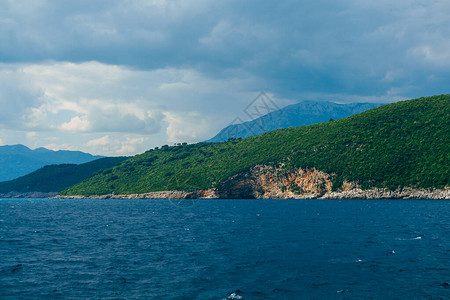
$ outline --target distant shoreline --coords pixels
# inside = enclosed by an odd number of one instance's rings
[[[19,198],[53,198],[57,196],[59,192],[13,192],[15,191],[7,193],[1,194],[0,193],[0,198],[6,198],[10,199]]]

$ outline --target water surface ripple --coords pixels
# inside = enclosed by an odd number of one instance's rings
[[[81,299],[131,299],[292,299],[446,299],[450,298],[450,222],[448,201],[360,200],[199,200],[189,207],[177,206],[167,200],[59,200],[37,199],[1,199],[0,204],[0,298]]]

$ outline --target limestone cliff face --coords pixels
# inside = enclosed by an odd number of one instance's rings
[[[333,184],[331,179],[335,175],[325,173],[316,169],[299,169],[287,170],[283,164],[276,167],[264,165],[257,165],[248,171],[236,175],[230,178],[217,187],[214,191],[215,197],[220,198],[226,198],[243,199],[247,198],[268,199],[450,199],[450,188],[446,188],[442,190],[431,189],[433,190],[418,189],[409,187],[400,188],[393,191],[381,188],[374,188],[362,190],[356,182],[343,181],[343,185],[332,191]]]
[[[230,178],[217,187],[216,193],[219,198],[254,198],[275,199],[298,198],[317,198],[331,191],[332,189],[331,175],[315,169],[305,170],[300,168],[291,170],[287,170],[283,165],[277,166],[257,165],[248,171],[236,175]]]

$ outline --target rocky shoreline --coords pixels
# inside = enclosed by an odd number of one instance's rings
[[[134,199],[169,199],[173,200],[178,199],[320,199],[398,199],[421,199],[444,200],[450,200],[450,189],[444,190],[431,190],[407,188],[391,191],[379,188],[364,190],[358,188],[346,191],[328,192],[324,194],[317,194],[313,193],[296,195],[291,193],[274,194],[250,197],[221,197],[217,190],[200,190],[192,192],[176,191],[165,191],[140,194],[132,194],[118,195],[112,194],[83,196],[79,195],[75,196],[55,196],[54,199],[115,199],[119,200]]]
[[[139,194],[128,194],[118,195],[114,194],[96,195],[90,195],[88,196],[78,195],[65,196],[59,195],[52,198],[56,199],[116,199],[120,200],[133,199],[186,199],[190,193],[185,192],[181,191],[162,191],[160,192],[154,192]]]
[[[66,199],[169,199],[175,200],[180,199],[421,199],[450,200],[450,188],[438,189],[423,189],[408,187],[399,188],[395,190],[389,190],[385,188],[379,188],[361,189],[357,182],[344,181],[339,187],[333,188],[333,174],[329,174],[316,169],[304,169],[300,168],[292,169],[287,169],[281,164],[277,166],[265,165],[257,165],[245,172],[239,173],[222,182],[215,188],[188,192],[179,190],[152,192],[140,194],[118,194],[67,196],[57,195],[57,193],[43,193],[37,192],[21,193],[13,192],[1,195],[2,198],[43,198]]]
[[[192,192],[178,191],[168,191],[154,192],[139,194],[126,194],[118,195],[114,194],[96,195],[83,196],[85,195],[62,196],[55,193],[47,193],[37,192],[19,193],[13,192],[5,194],[0,194],[0,198],[40,198],[63,199],[115,199],[119,200],[134,199],[168,199],[172,200],[183,199],[339,199],[343,200],[348,199],[421,199],[444,200],[450,200],[450,189],[444,190],[435,189],[431,190],[407,188],[391,191],[385,189],[373,188],[375,189],[363,190],[359,188],[345,191],[326,192],[325,194],[309,193],[304,194],[282,193],[269,193],[262,195],[258,195],[239,197],[232,197],[225,195],[220,196],[217,190],[213,189],[209,190],[200,190]]]
[[[7,193],[1,194],[0,193],[0,198],[52,198],[57,196],[58,194],[58,192],[13,192],[15,191]]]
[[[405,188],[393,191],[382,189],[376,188],[367,190],[355,189],[347,191],[333,192],[329,192],[324,195],[319,199],[422,199],[445,200],[450,200],[450,189],[444,190],[440,190],[436,189],[432,190]]]

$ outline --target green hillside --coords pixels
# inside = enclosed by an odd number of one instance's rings
[[[150,151],[127,160],[112,169],[104,171],[62,192],[65,195],[85,195],[114,193],[118,194],[141,193],[168,190],[183,190],[188,191],[213,187],[231,176],[244,171],[258,164],[273,164],[284,163],[286,168],[314,168],[333,175],[333,188],[339,188],[343,180],[356,181],[364,188],[373,187],[386,187],[392,189],[402,187],[443,188],[450,185],[450,95],[440,95],[388,104],[347,118],[318,124],[277,130],[236,141],[211,144],[207,143],[169,147]]]
[[[125,160],[127,157],[112,157],[108,158],[103,158],[79,165],[71,164],[49,165],[29,174],[10,181],[0,182],[0,193],[17,192],[23,193],[30,192],[42,192],[46,193],[51,192],[58,192],[80,182],[100,170],[112,168],[114,166]]]

